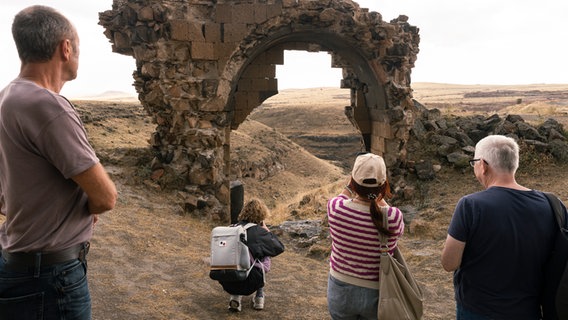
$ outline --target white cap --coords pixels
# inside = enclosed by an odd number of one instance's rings
[[[364,187],[377,187],[383,184],[386,180],[386,166],[383,158],[377,155],[371,153],[367,153],[357,157],[352,171],[352,177],[357,184]]]

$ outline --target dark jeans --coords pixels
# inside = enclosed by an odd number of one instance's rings
[[[328,280],[327,294],[328,308],[330,315],[333,320],[352,320],[377,319],[379,289],[373,289],[352,285],[339,280],[329,275]]]
[[[53,320],[66,319],[87,320],[91,319],[91,301],[87,279],[87,268],[86,261],[74,260],[64,263],[40,268],[39,277],[34,277],[34,269],[27,272],[6,270],[4,258],[0,258],[0,320],[23,320],[34,319]]]

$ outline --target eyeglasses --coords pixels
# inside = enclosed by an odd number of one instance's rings
[[[469,163],[471,167],[474,167],[475,166],[475,162],[482,160],[484,161],[483,162],[486,164],[488,164],[487,161],[486,161],[480,158],[479,159],[475,159],[469,160]]]

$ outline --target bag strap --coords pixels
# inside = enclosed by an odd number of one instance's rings
[[[552,193],[547,192],[543,192],[543,193],[547,198],[555,214],[556,220],[561,231],[561,232],[566,233],[568,232],[568,228],[565,228],[566,221],[566,217],[562,209],[562,206],[561,201],[557,196]]]
[[[251,227],[257,225],[254,223],[250,223],[250,222],[243,226],[244,229],[246,230]]]
[[[244,239],[241,237],[241,241],[246,244],[247,239],[247,235],[246,230],[251,227],[257,225],[254,223],[250,223],[250,222],[242,226],[245,231],[244,235]],[[234,223],[236,224],[231,224],[230,227],[235,227],[241,225],[238,223]],[[244,241],[242,241],[243,239]]]
[[[255,259],[248,269],[246,271],[246,277],[248,277],[248,276],[255,264],[258,260],[259,259]]]
[[[245,230],[257,224],[253,223],[250,222],[244,225],[243,226],[243,227]],[[240,223],[236,223],[234,224],[229,225],[231,226],[231,227],[240,225]]]
[[[246,272],[246,276],[247,278],[249,274],[254,266],[259,260],[260,259],[255,259],[251,264],[249,268],[248,268]],[[246,230],[258,224],[248,222],[250,223],[245,224],[243,227],[245,231],[245,236],[246,234]],[[250,254],[250,248],[249,250],[249,256]],[[251,256],[252,258],[252,255]]]

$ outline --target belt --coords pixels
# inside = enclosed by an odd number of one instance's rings
[[[7,269],[15,271],[28,271],[31,269],[38,271],[41,267],[46,267],[78,259],[84,261],[89,250],[90,244],[88,241],[59,251],[42,253],[43,252],[18,252],[12,253],[2,250],[2,254],[1,256],[5,261],[5,265]]]

